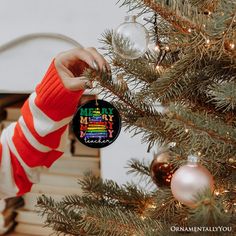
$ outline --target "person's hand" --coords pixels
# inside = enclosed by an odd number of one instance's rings
[[[110,66],[101,54],[93,47],[87,48],[78,48],[63,52],[56,56],[54,61],[56,69],[58,73],[61,78],[63,83],[66,88],[72,91],[81,90],[85,89],[92,88],[92,82],[87,79],[86,77],[80,76],[85,66],[89,67],[97,71],[110,73]]]

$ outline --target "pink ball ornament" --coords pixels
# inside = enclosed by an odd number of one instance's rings
[[[198,157],[191,154],[188,158],[188,162],[187,164],[180,167],[174,174],[171,181],[171,189],[172,193],[176,199],[185,205],[190,207],[194,207],[195,205],[195,198],[197,194],[203,191],[207,188],[211,189],[212,193],[214,189],[214,182],[213,177],[209,171],[204,167],[202,165],[198,164]]]

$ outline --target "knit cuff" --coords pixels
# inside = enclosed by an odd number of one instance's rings
[[[54,60],[53,60],[49,68],[40,84],[36,87],[36,91],[37,97],[36,95],[35,103],[47,116],[56,121],[58,121],[64,118],[71,116],[75,113],[79,100],[85,90],[71,91],[65,87],[55,67]],[[80,71],[82,73],[86,66],[82,61]]]

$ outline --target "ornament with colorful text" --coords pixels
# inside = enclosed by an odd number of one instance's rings
[[[121,127],[121,118],[119,113],[117,109],[113,105],[106,101],[102,100],[92,100],[78,108],[78,109],[72,121],[72,128],[75,135],[79,141],[89,147],[96,148],[102,148],[107,146],[113,143],[119,135]]]

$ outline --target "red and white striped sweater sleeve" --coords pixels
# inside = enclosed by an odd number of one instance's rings
[[[63,154],[64,149],[68,132],[68,124],[71,120],[83,91],[70,91],[65,88],[57,72],[53,61],[42,81],[24,104],[21,110],[22,115],[17,122],[13,123],[2,132],[0,139],[0,199],[14,196],[18,196],[30,191],[32,184],[38,182],[38,167],[43,166],[48,167]],[[81,73],[85,66],[81,61]]]

